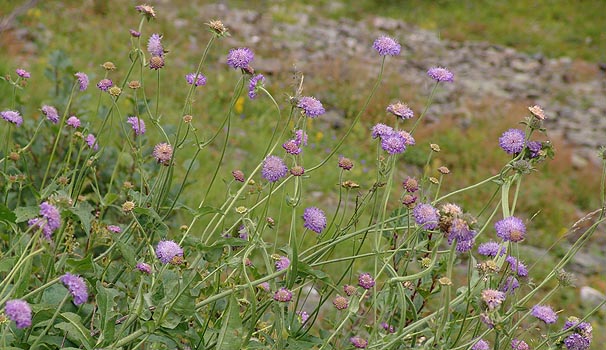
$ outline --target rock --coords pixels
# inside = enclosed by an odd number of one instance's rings
[[[603,294],[597,290],[591,287],[587,286],[583,286],[580,290],[580,298],[582,303],[586,306],[590,308],[595,308],[606,299],[606,295]],[[606,311],[606,305],[602,305],[601,309]]]

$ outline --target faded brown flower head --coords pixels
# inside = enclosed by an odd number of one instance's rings
[[[142,4],[144,5],[139,5],[135,7],[136,10],[142,14],[149,20],[156,17],[155,11],[154,11],[153,7],[146,4]]]
[[[229,35],[228,30],[228,28],[219,20],[211,20],[206,24],[216,35],[220,37]]]
[[[232,173],[233,179],[239,182],[244,182],[245,180],[245,174],[240,170],[236,170],[232,171]]]
[[[132,201],[127,201],[122,204],[122,209],[124,213],[128,213],[132,212],[132,211],[135,207],[135,203]]]
[[[132,89],[137,89],[141,87],[141,85],[139,81],[137,80],[133,80],[128,83],[128,87]]]
[[[350,296],[356,293],[357,289],[355,286],[351,285],[345,285],[344,284],[343,289],[346,295]]]
[[[360,187],[359,184],[356,183],[350,180],[345,180],[347,181],[342,182],[341,186],[348,189],[358,188]]]
[[[116,97],[120,96],[120,95],[122,91],[118,86],[111,86],[113,87],[109,88],[108,93],[112,96]]]
[[[183,116],[183,119],[184,123],[190,123],[192,121],[193,117],[190,115],[187,115]]]
[[[452,285],[452,280],[451,282],[450,278],[443,276],[445,277],[442,277],[437,281],[441,284],[439,285],[444,285],[448,286]]]
[[[160,69],[164,67],[164,61],[163,57],[157,56],[152,56],[149,62],[149,65],[150,69],[154,69],[156,70]]]
[[[446,166],[442,166],[437,169],[438,171],[439,172],[444,175],[447,174],[451,173],[450,172],[449,168],[445,167]]]
[[[125,181],[123,184],[123,188],[126,189],[132,189],[134,187],[132,183],[129,181]]]
[[[20,155],[16,152],[10,152],[9,157],[9,159],[16,162],[17,161],[20,159]]]
[[[291,168],[290,173],[294,176],[302,176],[304,173],[305,172],[303,167],[297,165]]]
[[[439,145],[437,144],[432,144],[434,143],[430,144],[430,147],[432,151],[436,152],[440,152],[441,150]]]
[[[411,193],[415,192],[419,189],[417,180],[418,179],[409,177],[405,179],[402,184],[404,188],[406,191]]]
[[[439,182],[440,181],[436,178],[434,177],[430,177],[428,178],[430,182],[434,184],[438,184]]]
[[[343,169],[346,170],[350,170],[352,169],[354,165],[351,159],[344,157],[340,157],[338,162],[338,166]]]
[[[546,118],[545,114],[542,108],[538,105],[533,105],[535,106],[528,107],[529,110],[533,116],[540,120],[545,120]]]
[[[338,295],[337,295],[333,301],[333,304],[337,310],[343,310],[347,308],[348,306],[348,299],[342,296]]]
[[[101,65],[106,71],[112,71],[116,69],[116,67],[114,63],[109,61],[105,62]]]
[[[403,196],[402,200],[402,204],[406,206],[410,209],[414,208],[417,198],[417,196],[409,194],[407,194]]]

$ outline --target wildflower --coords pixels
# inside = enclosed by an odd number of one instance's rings
[[[527,144],[528,149],[530,152],[530,158],[535,158],[539,156],[539,152],[541,151],[542,147],[542,143],[538,141],[529,141]]]
[[[268,282],[264,282],[260,284],[257,286],[267,292],[271,291],[270,290],[270,286]]]
[[[309,317],[309,315],[306,311],[300,310],[302,311],[297,311],[296,313],[298,316],[299,320],[301,324],[305,324]]]
[[[301,176],[305,173],[305,169],[301,166],[298,165],[293,167],[290,170],[291,175],[296,176]]]
[[[533,116],[540,120],[544,120],[546,117],[544,112],[542,108],[538,105],[533,105],[535,106],[528,107],[529,112],[530,111]]]
[[[445,167],[446,166],[442,166],[437,169],[439,173],[443,174],[444,175],[449,174],[450,172],[449,168]]]
[[[160,143],[155,146],[153,151],[152,153],[153,157],[157,160],[158,163],[163,165],[168,166],[170,165],[170,161],[172,157],[173,153],[173,149],[171,145],[167,143]]]
[[[245,177],[244,173],[240,170],[235,170],[231,172],[234,179],[235,180],[239,182],[243,182],[245,181]]]
[[[437,144],[432,144],[434,143],[430,144],[430,148],[432,151],[437,153],[441,151],[440,146]]]
[[[389,333],[395,333],[395,327],[392,326],[385,322],[382,322],[380,325],[383,329]]]
[[[183,122],[187,124],[192,122],[193,116],[191,115],[184,115],[182,119],[183,119]]]
[[[5,120],[16,125],[16,126],[20,126],[23,122],[23,118],[21,116],[18,111],[7,110],[5,111],[0,112],[0,117]]]
[[[97,87],[101,90],[104,91],[108,91],[111,86],[113,86],[113,84],[112,80],[108,79],[103,79],[97,83]]]
[[[403,182],[402,185],[405,190],[410,193],[414,193],[415,192],[419,189],[418,184],[418,182],[416,178],[407,177]]]
[[[171,240],[163,240],[158,243],[156,250],[156,255],[162,263],[167,264],[172,261],[176,257],[183,257],[183,249],[175,242]]]
[[[164,49],[160,40],[164,37],[161,35],[153,33],[150,37],[148,41],[147,49],[151,56],[163,57],[164,55]]]
[[[480,339],[472,346],[471,350],[489,350],[489,343],[482,339]]]
[[[581,335],[577,333],[572,333],[564,339],[564,344],[567,350],[588,350],[590,347],[591,343],[591,339],[588,338]]]
[[[352,169],[354,165],[350,158],[343,157],[339,157],[338,166],[343,169],[348,171]]]
[[[286,175],[288,171],[288,169],[284,162],[280,157],[271,155],[267,157],[263,160],[262,173],[262,177],[267,180],[271,182],[275,182]]]
[[[130,35],[134,38],[139,38],[141,36],[141,32],[137,31],[133,29],[129,29],[129,31]]]
[[[308,135],[302,130],[296,130],[295,133],[295,141],[299,147],[300,146],[302,145],[306,146],[308,142]]]
[[[534,305],[531,311],[531,315],[541,320],[547,324],[554,324],[557,320],[558,316],[557,315],[551,307],[547,305]]]
[[[501,256],[505,254],[507,249],[496,242],[492,241],[490,241],[479,245],[481,246],[478,247],[478,252],[480,255],[492,257],[496,257],[497,255]]]
[[[122,209],[124,213],[130,213],[135,207],[135,203],[132,201],[127,201],[122,204]]]
[[[402,204],[406,206],[411,209],[414,208],[416,200],[417,200],[417,196],[411,195],[412,194],[407,194],[402,197]]]
[[[146,129],[144,120],[141,119],[136,116],[132,116],[127,118],[127,123],[130,124],[136,136],[137,135],[142,135],[145,133]]]
[[[186,82],[190,85],[194,84],[196,87],[206,85],[206,81],[207,82],[206,78],[203,74],[199,73],[197,75],[194,73],[190,73],[185,76]]]
[[[153,56],[150,58],[149,65],[150,69],[158,70],[164,67],[164,58],[160,56]]]
[[[343,286],[344,293],[348,296],[354,295],[356,291],[356,287],[347,284]]]
[[[278,260],[275,263],[276,270],[279,271],[286,269],[290,266],[290,260],[285,256],[280,256]]]
[[[73,301],[75,305],[80,305],[86,302],[88,298],[88,292],[87,287],[83,278],[77,275],[67,273],[62,276],[60,280],[68,289],[74,300]]]
[[[425,229],[429,230],[436,229],[438,225],[438,211],[434,207],[429,204],[419,204],[414,208],[413,213],[413,217],[415,218],[415,222],[419,225]]]
[[[573,273],[566,272],[566,271],[562,269],[558,269],[556,272],[556,278],[561,286],[566,287],[575,285],[576,279]]]
[[[61,218],[59,210],[54,206],[47,202],[42,202],[40,205],[40,209],[39,214],[42,218],[33,218],[28,221],[29,226],[33,226],[42,227],[42,232],[45,237],[50,240],[53,232],[58,229],[61,225]]]
[[[314,97],[305,96],[298,99],[297,107],[302,109],[304,114],[310,118],[314,118],[325,113],[325,109],[320,101]]]
[[[144,5],[139,5],[135,6],[135,9],[143,15],[149,20],[152,18],[155,18],[156,15],[154,10],[153,7],[146,4],[142,4]]]
[[[508,262],[511,270],[521,277],[525,277],[528,276],[528,270],[526,266],[522,262],[518,261],[515,257],[511,256],[506,257],[506,262]]]
[[[109,88],[108,92],[111,96],[116,97],[120,96],[120,95],[122,91],[120,87],[116,86],[113,86]]]
[[[20,329],[26,328],[31,326],[32,322],[32,312],[31,308],[27,302],[23,300],[17,299],[8,300],[5,305],[5,313],[8,317],[8,318],[16,323],[16,327]]]
[[[520,285],[518,280],[513,276],[508,276],[505,281],[501,286],[499,290],[505,293],[509,292],[510,294],[514,292]]]
[[[128,86],[131,89],[139,89],[141,86],[140,82],[137,80],[132,80],[134,81],[129,81]]]
[[[404,144],[407,146],[415,145],[416,143],[415,139],[413,137],[410,133],[406,131],[401,130],[397,132],[404,140]]]
[[[563,330],[566,330],[571,329],[576,331],[589,338],[592,338],[592,333],[593,329],[590,323],[588,322],[580,322],[580,319],[576,317],[569,317],[566,321]]]
[[[406,142],[404,138],[400,134],[396,132],[392,132],[391,134],[386,136],[382,137],[381,145],[382,149],[392,155],[401,153],[406,150]]]
[[[282,146],[288,154],[294,155],[298,155],[302,150],[297,145],[295,140],[290,140],[286,142],[282,145]]]
[[[374,139],[378,137],[382,138],[385,136],[390,135],[395,131],[391,127],[381,123],[377,123],[379,124],[374,125],[372,129],[372,138]]]
[[[497,290],[491,289],[486,289],[481,292],[481,296],[482,300],[486,303],[490,310],[492,310],[500,306],[505,299],[506,297],[505,293],[502,292]]]
[[[489,329],[493,329],[495,325],[494,321],[491,319],[489,314],[485,313],[481,313],[480,316],[480,318],[481,322],[485,324]]]
[[[350,340],[351,344],[356,348],[361,349],[366,348],[368,344],[368,341],[358,336],[353,336],[355,337],[351,337]]]
[[[256,92],[258,88],[264,84],[265,80],[264,76],[262,74],[258,74],[250,78],[248,95],[250,99],[255,99],[257,95]]]
[[[407,105],[402,103],[403,102],[398,101],[398,102],[389,105],[386,109],[386,111],[402,119],[410,119],[414,117],[414,113]]]
[[[231,49],[227,57],[227,64],[235,69],[239,68],[246,69],[253,60],[254,58],[254,53],[247,47],[243,48]]]
[[[504,241],[519,242],[523,240],[526,232],[526,228],[522,220],[516,217],[512,216],[503,219],[496,222],[494,226],[498,237],[502,238]]]
[[[112,62],[110,61],[106,61],[108,62],[104,62],[101,66],[105,69],[103,70],[110,71],[114,71],[116,69],[116,65]]]
[[[525,134],[523,130],[517,129],[512,128],[504,132],[499,139],[499,145],[506,153],[511,154],[515,154],[521,152],[524,148],[525,138]]]
[[[292,299],[292,292],[286,288],[283,287],[274,293],[273,299],[280,302],[290,302]]]
[[[136,268],[141,272],[145,273],[146,274],[151,274],[152,270],[151,266],[149,264],[142,262],[140,262],[136,264]]]
[[[89,79],[87,75],[85,73],[81,72],[76,72],[75,75],[77,79],[79,86],[80,91],[85,91],[88,87],[89,83]]]
[[[85,139],[85,141],[89,147],[96,151],[98,150],[98,144],[96,141],[96,137],[92,134],[88,134]]]
[[[445,276],[438,279],[438,283],[441,285],[445,285],[449,286],[453,284],[452,283],[451,279]],[[423,267],[429,267],[431,262],[431,258],[430,260],[429,258],[430,262],[427,264],[428,265]]]
[[[367,290],[371,288],[375,285],[375,281],[374,279],[370,273],[363,273],[359,275],[358,281],[358,285],[363,288]]]
[[[524,341],[523,340],[513,339],[511,343],[511,346],[513,350],[529,350],[530,348],[528,344]]]
[[[31,76],[30,72],[26,71],[25,69],[19,68],[17,69],[16,70],[16,74],[20,77],[24,79],[27,79],[31,77]]]
[[[442,67],[433,67],[429,69],[427,73],[429,76],[431,78],[438,82],[453,82],[454,80],[454,74],[447,69]]]
[[[303,218],[304,222],[304,227],[315,232],[319,234],[326,228],[327,220],[324,212],[320,209],[316,207],[309,207],[304,210]]]
[[[348,299],[342,296],[338,295],[337,295],[333,301],[333,304],[337,310],[343,310],[347,308],[348,306]]]
[[[380,56],[396,56],[400,54],[401,49],[401,45],[397,41],[390,37],[386,36],[381,36],[375,40],[373,44],[373,48],[378,52]]]
[[[205,25],[208,25],[211,30],[218,36],[222,36],[229,35],[228,30],[220,20],[211,20]]]
[[[457,242],[456,250],[460,253],[464,253],[470,251],[475,241],[476,232],[470,229],[466,221],[462,219],[458,218],[454,218],[449,228],[448,235],[448,240],[451,245],[456,238]]]
[[[107,230],[113,233],[121,233],[122,231],[121,227],[116,225],[108,225],[107,228]]]

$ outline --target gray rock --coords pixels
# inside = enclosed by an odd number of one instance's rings
[[[606,298],[606,296],[597,290],[591,287],[587,286],[583,286],[580,290],[580,298],[582,303],[586,306],[590,308],[594,308],[601,304]],[[606,311],[606,305],[602,304],[601,309]]]

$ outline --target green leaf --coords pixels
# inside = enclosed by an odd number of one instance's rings
[[[4,258],[0,259],[0,272],[7,272],[11,270],[14,267],[16,258],[14,257],[10,257],[8,258]]]
[[[70,267],[74,271],[79,271],[80,274],[84,274],[85,272],[90,273],[94,273],[95,265],[93,261],[92,254],[90,254],[85,257],[81,259],[77,259],[71,258],[66,259],[66,265]]]
[[[81,202],[77,207],[73,208],[68,208],[70,212],[77,216],[84,230],[88,234],[90,234],[91,227],[91,223],[94,218],[92,211],[95,209],[87,202]]]
[[[116,314],[113,309],[114,299],[121,294],[118,290],[110,288],[106,288],[97,280],[96,287],[97,292],[96,299],[98,307],[98,312],[101,317],[101,335],[105,341],[109,341],[113,340],[115,324]]]
[[[16,223],[17,216],[12,212],[9,208],[2,204],[0,204],[0,220],[1,222],[12,223]]]
[[[26,207],[20,207],[16,208],[14,213],[16,214],[16,223],[24,222],[39,215],[40,208],[37,206],[30,206]]]
[[[201,217],[209,214],[220,213],[218,214],[223,214],[223,212],[221,209],[213,207],[208,206],[204,206],[196,210],[195,214],[197,217]]]
[[[328,284],[331,284],[332,282],[330,278],[325,272],[311,268],[308,264],[299,261],[297,268],[302,276],[311,276],[324,282]]]
[[[121,241],[120,241],[116,243],[118,247],[127,264],[132,267],[136,266],[136,258],[134,253],[132,247],[129,247],[128,245]]]
[[[89,330],[82,324],[80,316],[74,313],[69,312],[65,312],[60,315],[68,322],[63,322],[56,325],[54,327],[62,330],[66,332],[66,337],[77,344],[81,344],[87,349],[93,349],[91,336]]]
[[[240,317],[239,310],[240,308],[237,300],[234,294],[232,294],[230,299],[228,308],[223,312],[222,321],[222,326],[217,340],[216,349],[239,350],[242,342],[242,321]]]

